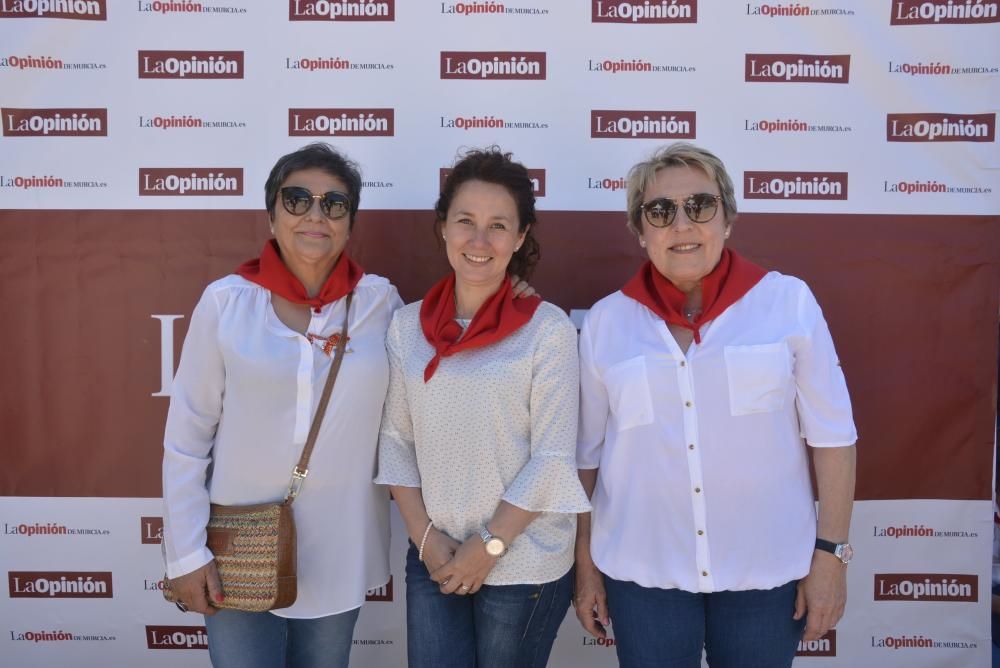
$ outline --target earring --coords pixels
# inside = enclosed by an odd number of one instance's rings
[[[727,229],[724,236],[725,236],[725,239],[728,239],[730,236],[730,231],[731,230]]]
[[[641,248],[645,248],[646,247],[646,243],[644,239],[640,239],[639,242]]]

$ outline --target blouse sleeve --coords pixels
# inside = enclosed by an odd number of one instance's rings
[[[594,364],[591,328],[591,320],[588,316],[584,322],[580,337],[580,401],[579,430],[577,450],[577,464],[580,469],[594,469],[599,467],[610,411],[610,404],[606,388]]]
[[[551,326],[541,327],[532,365],[532,381],[529,406],[531,426],[531,457],[502,496],[503,500],[525,510],[539,512],[577,513],[590,511],[591,507],[578,477],[575,456],[577,430],[579,371],[575,329],[570,321],[564,316],[551,322]]]
[[[400,351],[398,318],[394,317],[387,334],[386,341],[390,371],[389,383],[379,435],[378,454],[378,473],[374,481],[377,484],[421,488],[421,480],[417,464],[414,435],[409,404],[406,392],[404,371]]]
[[[194,309],[173,384],[165,429],[162,474],[164,514],[164,552],[168,577],[176,577],[195,570],[214,558],[206,546],[206,532],[210,503],[206,482],[216,430],[221,416],[225,379],[224,361],[218,344],[219,309],[214,293],[208,288]]]
[[[804,333],[795,348],[795,359],[796,403],[802,434],[808,444],[814,447],[833,447],[854,445],[858,438],[845,378],[826,322],[819,306],[808,287],[803,283],[799,298],[799,321]]]

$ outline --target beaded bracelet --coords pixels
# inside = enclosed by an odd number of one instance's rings
[[[433,522],[431,519],[428,523],[423,534],[419,547],[418,552],[418,557],[419,561],[423,562],[423,554],[426,541],[430,530],[433,526]]]

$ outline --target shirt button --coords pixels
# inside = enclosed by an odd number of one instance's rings
[[[709,575],[707,571],[702,571],[701,574],[703,577],[707,577]]]
[[[690,449],[688,450],[693,450],[695,449],[695,445],[693,444],[689,444],[688,448]]]
[[[704,534],[703,530],[700,530],[700,528],[697,532],[698,535],[701,536]]]
[[[690,401],[686,401],[685,404],[686,407],[690,407],[692,406],[692,402]]]
[[[685,367],[686,365],[686,361],[681,360],[680,365],[681,367]]]
[[[699,493],[701,492],[701,488],[699,487],[695,487],[694,490],[695,493]]]

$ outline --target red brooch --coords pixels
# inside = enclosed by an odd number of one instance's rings
[[[335,333],[328,337],[324,337],[310,333],[306,333],[306,337],[311,343],[320,347],[327,356],[331,356],[341,340],[341,333]],[[345,340],[345,346],[350,342],[350,335]],[[348,347],[345,352],[351,352]]]

